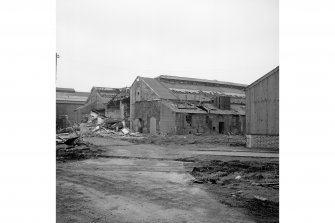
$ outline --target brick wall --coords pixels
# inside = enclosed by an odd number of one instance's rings
[[[247,135],[247,147],[250,148],[279,148],[279,136],[258,135]]]
[[[153,101],[159,99],[157,95],[140,79],[142,78],[137,78],[134,82],[130,88],[130,128],[135,131],[136,131],[136,126],[134,126],[135,119],[139,119],[137,112],[139,108],[136,110],[137,105],[136,104],[143,101]]]
[[[56,103],[56,122],[57,128],[63,128],[69,125],[69,124],[64,122],[63,119],[64,115],[68,115],[68,119],[72,124],[77,121],[76,118],[75,109],[83,105],[83,102],[82,104],[74,103]]]
[[[163,104],[161,102],[160,119],[159,125],[160,127],[160,133],[163,134],[176,134],[176,113],[174,112],[169,108]]]
[[[138,120],[142,120],[143,133],[149,133],[150,127],[150,118],[155,116],[156,120],[156,124],[157,122],[156,129],[156,130],[158,134],[160,132],[160,128],[159,124],[160,120],[160,104],[162,104],[158,101],[139,101],[134,104],[133,128],[137,132],[138,131],[137,127],[138,123]]]

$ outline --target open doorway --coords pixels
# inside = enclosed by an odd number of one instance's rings
[[[140,118],[138,122],[138,131],[139,133],[143,133],[143,120]]]
[[[224,122],[219,122],[219,133],[222,134],[224,133]]]

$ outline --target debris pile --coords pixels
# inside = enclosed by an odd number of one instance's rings
[[[83,118],[83,122],[80,124],[79,129],[81,136],[89,136],[112,137],[119,136],[123,137],[127,136],[136,137],[140,137],[142,136],[138,133],[134,133],[130,132],[129,128],[126,127],[125,121],[121,121],[117,119],[109,118],[97,112],[92,111],[90,114]]]
[[[76,130],[71,133],[61,133],[56,135],[56,160],[58,161],[75,160],[85,159],[93,157],[95,157],[103,151],[99,148],[82,141],[80,134],[79,136]]]
[[[196,164],[191,173],[195,178],[194,183],[206,184],[215,195],[220,198],[220,202],[232,207],[245,208],[248,212],[250,214],[257,218],[257,222],[267,222],[271,219],[277,219],[279,215],[279,164],[275,161],[260,162],[254,161],[245,161],[235,160],[225,161],[213,160]]]

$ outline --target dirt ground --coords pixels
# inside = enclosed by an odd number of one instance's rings
[[[152,137],[143,141],[96,137],[90,137],[83,140],[94,149],[80,157],[73,156],[73,159],[62,159],[57,161],[57,205],[57,222],[204,222],[278,222],[278,190],[275,185],[260,185],[264,183],[278,181],[278,155],[276,151],[250,150],[236,144],[232,146],[231,142],[214,143],[202,141],[198,138],[182,138],[170,143],[166,140],[158,146],[159,137],[152,141]],[[192,142],[181,145],[179,140]]]

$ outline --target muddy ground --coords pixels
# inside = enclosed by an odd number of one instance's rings
[[[78,149],[80,155],[73,155],[76,151],[69,152],[70,156],[64,157],[65,150],[59,150],[57,162],[57,222],[278,222],[278,216],[279,192],[277,184],[279,175],[278,164],[278,154],[274,151],[257,150],[253,151],[237,145],[229,145],[232,141],[221,143],[212,143],[203,141],[199,138],[180,138],[169,144],[172,139],[166,139],[162,145],[156,145],[162,139],[149,137],[143,141],[136,140],[95,137],[84,138],[87,147],[83,146],[84,150]],[[180,145],[187,140],[191,142]]]
[[[190,172],[196,179],[195,183],[204,184],[206,185],[208,191],[212,193],[214,197],[222,203],[231,207],[240,208],[254,218],[258,222],[279,222],[279,165],[278,161],[274,160],[247,158],[243,160],[231,158],[224,160],[217,160],[203,161],[190,164],[188,165],[194,169]]]

